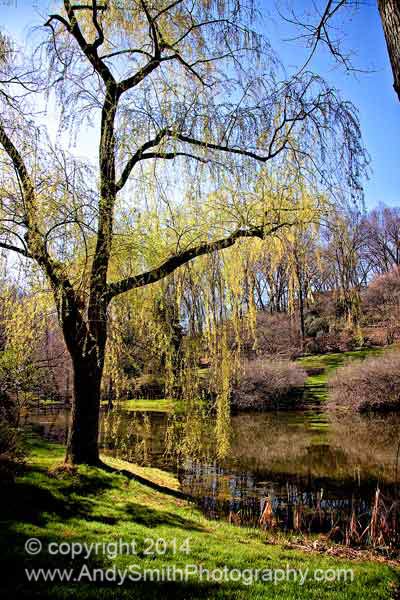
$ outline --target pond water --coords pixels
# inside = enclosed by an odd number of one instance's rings
[[[388,506],[397,495],[398,465],[400,437],[400,416],[367,417],[357,416],[337,417],[323,412],[318,405],[311,405],[304,410],[236,414],[231,418],[231,446],[226,458],[216,459],[213,438],[215,419],[211,416],[189,418],[158,412],[140,412],[117,409],[102,415],[101,428],[101,444],[105,451],[129,460],[151,466],[158,466],[176,472],[182,491],[192,496],[208,516],[215,518],[228,518],[237,524],[258,525],[262,514],[266,526],[275,526],[285,529],[304,529],[312,531],[327,531],[350,520],[352,513],[356,514],[361,529],[368,521],[377,488],[381,490],[382,497]],[[64,409],[56,411],[37,411],[28,418],[41,426],[45,437],[65,442],[69,413]]]

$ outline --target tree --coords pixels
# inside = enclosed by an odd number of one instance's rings
[[[363,240],[359,215],[354,211],[347,214],[338,213],[329,225],[326,231],[326,235],[328,243],[326,250],[330,264],[335,266],[335,276],[337,280],[335,287],[339,295],[337,306],[338,316],[344,316],[350,326],[357,325],[359,317],[361,278],[361,262],[360,257]]]
[[[60,356],[54,352],[49,342],[47,315],[48,311],[48,295],[31,293],[30,297],[17,294],[15,289],[6,287],[1,291],[0,300],[0,323],[2,334],[2,339],[0,351],[0,397],[10,401],[15,410],[16,425],[18,424],[21,410],[29,405],[33,398],[41,395],[48,399],[58,396],[56,383],[52,376],[60,361]]]
[[[316,261],[315,237],[316,232],[309,227],[307,229],[303,227],[294,227],[292,233],[287,242],[288,255],[290,256],[290,270],[292,277],[294,287],[296,292],[300,324],[301,344],[303,350],[306,340],[305,310],[312,287],[313,274],[313,267]]]
[[[393,86],[397,94],[400,102],[400,6],[398,0],[378,0],[378,5],[381,18],[392,69],[394,80]]]
[[[202,2],[138,0],[82,4],[65,0],[59,13],[50,15],[45,25],[50,34],[35,53],[47,70],[39,81],[33,78],[34,69],[22,68],[8,40],[1,38],[1,99],[4,108],[0,122],[0,138],[5,166],[3,175],[1,247],[33,260],[43,272],[54,296],[58,317],[74,369],[74,394],[66,460],[75,463],[98,464],[98,424],[102,373],[104,366],[109,305],[118,295],[157,282],[196,257],[223,250],[234,245],[240,238],[265,237],[291,223],[265,204],[257,213],[242,211],[239,219],[223,218],[214,210],[204,210],[204,198],[234,172],[245,182],[247,173],[273,160],[277,170],[287,163],[327,188],[340,179],[358,192],[365,161],[355,109],[315,74],[307,72],[287,80],[277,77],[275,56],[265,41],[250,28],[254,10],[247,2]],[[53,92],[65,126],[81,140],[78,129],[87,119],[99,126],[98,169],[95,177],[88,166],[52,147],[34,124],[35,108],[28,110],[28,100],[43,89]],[[147,222],[142,213],[151,215],[151,195],[163,201],[176,169],[179,174],[163,215],[182,205],[179,184],[185,183],[188,212],[192,211],[191,227],[181,227],[152,255],[143,251],[132,239]],[[124,260],[116,278],[110,278],[110,263],[123,246],[131,248],[132,260]],[[131,239],[120,235],[119,226],[132,216],[134,221]],[[207,223],[206,229],[195,226],[193,214]],[[167,219],[153,231],[165,232],[170,224]],[[134,199],[134,218],[126,208]]]
[[[373,271],[378,274],[389,272],[392,268],[400,265],[400,209],[382,206],[370,212],[363,220],[361,225],[364,244],[364,253]]]

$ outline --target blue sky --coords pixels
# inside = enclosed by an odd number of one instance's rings
[[[364,141],[371,157],[372,174],[365,184],[365,198],[367,207],[372,207],[381,202],[391,206],[400,205],[400,104],[392,86],[393,81],[379,14],[375,2],[371,0],[369,4],[362,6],[353,17],[344,21],[345,38],[343,43],[346,48],[353,51],[352,63],[361,69],[371,71],[366,74],[349,74],[336,66],[326,52],[321,50],[313,63],[316,70],[327,78],[336,87],[341,90],[342,96],[350,100],[358,107]],[[293,28],[282,24],[270,0],[263,0],[264,29],[286,65],[294,68],[302,64],[306,51],[298,42],[284,41],[289,37],[293,37],[296,33]],[[47,3],[43,0],[0,0],[0,26],[22,41],[29,27],[41,22],[38,12],[44,13]],[[291,0],[290,4],[299,13],[312,7],[312,0]]]
[[[358,109],[364,141],[371,158],[372,173],[369,180],[365,184],[365,199],[368,208],[379,203],[400,206],[400,103],[393,89],[393,78],[376,0],[370,0],[365,3],[353,14],[346,11],[342,13],[343,18],[332,24],[337,27],[338,35],[343,30],[342,48],[352,52],[351,60],[354,66],[369,73],[347,73],[335,64],[328,52],[321,48],[311,66],[341,91],[342,97],[352,101]],[[307,51],[300,42],[286,41],[300,33],[292,26],[282,24],[282,20],[275,17],[276,13],[268,0],[263,0],[265,25],[265,29],[274,45],[278,47],[280,55],[285,65],[302,66]],[[287,2],[298,14],[311,9],[313,4],[312,0],[291,0]],[[281,0],[282,12],[288,16],[288,12]],[[320,7],[325,0],[316,0]]]

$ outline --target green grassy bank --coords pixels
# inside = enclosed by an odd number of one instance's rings
[[[117,599],[132,598],[215,599],[330,599],[393,599],[398,583],[398,574],[395,568],[386,564],[328,557],[314,553],[304,553],[277,545],[268,545],[266,533],[208,520],[189,502],[180,496],[174,476],[156,469],[142,468],[109,458],[105,459],[111,467],[131,471],[132,477],[93,468],[81,467],[75,471],[56,470],[63,457],[63,448],[32,437],[29,462],[13,483],[6,484],[1,491],[3,506],[1,517],[1,586],[10,598],[76,598]],[[201,582],[195,575],[186,582],[177,580],[168,582],[125,580],[122,585],[115,569],[129,569],[129,565],[135,565],[130,573],[135,578],[146,569],[185,569],[185,565],[196,565],[212,571],[225,568],[235,578],[248,568],[239,581],[206,581],[205,573]],[[73,569],[73,577],[81,577],[81,582],[29,582],[25,570],[40,569]],[[249,585],[244,584],[243,577],[249,582],[258,568],[267,579],[273,571],[279,580],[288,568],[297,571],[289,571],[289,581],[254,581]],[[64,543],[88,544],[72,561],[71,555],[55,554],[56,549],[68,550]],[[31,556],[23,549],[28,538],[36,538],[42,543],[42,552]],[[316,569],[335,570],[335,581],[315,581]],[[117,581],[91,581],[93,569],[108,570],[108,577]],[[106,545],[120,541],[131,544],[130,551],[136,553],[128,555],[126,547],[122,546],[122,553],[113,558],[115,548]],[[337,569],[353,569],[354,579],[336,573]],[[84,559],[90,544],[98,544],[97,552]],[[304,585],[299,584],[300,574],[307,574]],[[333,571],[325,571],[320,577],[333,577]]]
[[[323,402],[327,400],[327,384],[329,376],[339,367],[349,361],[358,360],[362,360],[368,357],[378,355],[389,349],[393,349],[394,345],[385,347],[369,348],[362,348],[357,350],[339,353],[332,353],[317,355],[304,356],[297,361],[305,370],[310,371],[315,370],[315,373],[309,375],[305,381],[306,392],[311,400],[315,400]]]

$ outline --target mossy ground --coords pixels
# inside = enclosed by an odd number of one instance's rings
[[[6,597],[62,599],[66,598],[109,599],[139,598],[208,599],[331,599],[391,599],[398,584],[398,572],[387,564],[336,559],[289,549],[282,545],[269,545],[264,531],[236,527],[227,523],[207,520],[194,505],[176,495],[177,483],[173,476],[157,469],[137,467],[116,459],[104,458],[111,467],[125,469],[140,477],[140,482],[117,473],[96,468],[80,467],[75,471],[56,470],[63,457],[63,447],[32,437],[30,441],[30,457],[26,468],[17,476],[15,484],[7,484],[2,491],[3,504],[1,530],[2,587]],[[230,569],[308,569],[309,575],[303,587],[292,579],[278,584],[258,581],[246,586],[239,582],[201,582],[193,578],[186,582],[134,582],[127,580],[121,587],[114,582],[93,583],[84,578],[79,582],[28,583],[24,569],[41,568],[72,568],[77,575],[84,563],[93,568],[107,569],[114,565],[121,570],[135,563],[139,569],[169,567],[184,568],[186,564],[200,565],[209,570],[226,567]],[[51,555],[46,550],[35,556],[28,556],[23,549],[26,539],[37,537],[45,549],[50,542],[73,542],[106,544],[120,540],[130,543],[135,540],[137,555],[123,554],[112,558],[102,551],[86,560],[81,555],[72,560],[70,556]],[[354,581],[316,582],[313,576],[316,569],[353,569]],[[165,539],[168,546],[165,554],[145,554],[146,540]],[[190,550],[188,554],[178,551],[188,537]],[[178,549],[174,554],[173,539]]]

